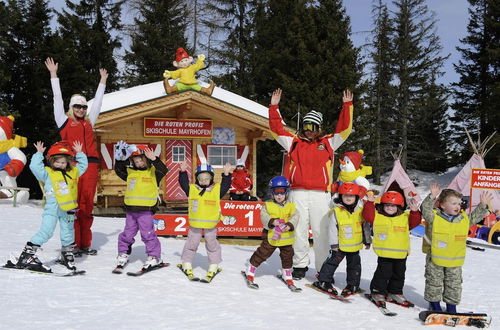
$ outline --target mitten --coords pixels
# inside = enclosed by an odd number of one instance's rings
[[[115,153],[114,155],[116,160],[122,161],[126,159],[125,155],[126,147],[128,146],[126,142],[122,141],[118,141],[116,145],[115,146]]]
[[[171,78],[171,74],[170,71],[166,70],[165,70],[163,74],[163,76],[166,80],[167,79]]]
[[[286,226],[284,223],[284,220],[280,219],[278,219],[279,225],[275,226],[274,230],[274,234],[273,235],[272,240],[279,240],[281,237],[283,231],[285,230]]]

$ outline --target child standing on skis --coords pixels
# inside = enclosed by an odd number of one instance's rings
[[[372,300],[377,306],[385,307],[385,300],[403,305],[413,305],[404,297],[403,292],[406,268],[406,260],[409,252],[410,244],[410,240],[409,236],[410,230],[419,225],[421,221],[421,214],[418,208],[418,204],[415,199],[411,199],[409,204],[410,208],[410,212],[405,212],[404,207],[405,203],[403,195],[395,191],[387,191],[382,196],[379,204],[375,206],[373,194],[368,196],[368,200],[364,205],[362,213],[363,219],[373,225],[373,248],[378,257],[376,270],[373,276],[370,286]]]
[[[318,276],[318,280],[312,284],[321,290],[335,295],[339,294],[333,286],[334,280],[333,276],[341,261],[345,258],[347,259],[347,284],[340,294],[343,296],[348,296],[360,291],[361,263],[359,252],[362,248],[364,244],[367,249],[370,247],[371,239],[371,229],[369,224],[363,221],[361,214],[362,208],[358,207],[358,200],[365,195],[366,189],[353,182],[344,182],[338,189],[339,196],[334,200],[335,206],[329,211],[329,241],[331,249],[328,257],[324,262]]]
[[[252,288],[259,288],[254,282],[256,268],[269,258],[278,247],[280,251],[280,255],[283,271],[283,278],[289,287],[294,285],[292,277],[292,271],[294,250],[292,245],[295,241],[295,236],[294,229],[299,220],[299,214],[294,203],[288,201],[288,194],[290,189],[290,185],[287,179],[282,176],[276,176],[269,181],[269,191],[273,199],[266,202],[261,210],[260,217],[263,225],[262,242],[259,248],[254,252],[249,261],[249,264],[245,273],[248,285]]]
[[[48,166],[44,166],[43,159],[43,154],[46,149],[41,141],[34,144],[37,151],[33,156],[29,167],[36,178],[42,183],[46,199],[40,230],[27,242],[19,258],[16,263],[9,262],[6,267],[21,268],[43,272],[51,272],[51,268],[41,263],[36,254],[38,249],[51,238],[57,224],[60,224],[60,236],[62,248],[59,262],[70,270],[75,271],[76,267],[74,263],[74,229],[73,224],[78,206],[77,202],[78,178],[87,170],[87,157],[82,151],[82,144],[78,141],[74,141],[72,147],[65,141],[58,142],[51,146],[47,154],[47,160]],[[76,166],[72,166],[74,154],[72,148],[76,153]]]
[[[142,269],[145,271],[158,267],[163,263],[161,257],[161,245],[154,229],[153,215],[157,208],[158,200],[158,187],[161,180],[167,173],[168,169],[162,161],[155,155],[153,150],[144,146],[135,146],[129,145],[123,141],[119,141],[115,148],[115,171],[118,177],[127,182],[127,188],[125,194],[124,200],[126,212],[126,219],[124,231],[119,235],[118,242],[118,247],[117,268],[123,268],[127,263],[137,232],[140,231],[142,240],[146,247],[146,253],[148,257]]]
[[[228,191],[231,185],[230,164],[226,163],[223,169],[222,180],[220,184],[214,182],[214,173],[211,165],[207,164],[202,164],[197,167],[195,175],[195,184],[189,184],[186,162],[182,162],[180,166],[179,179],[180,186],[189,199],[189,231],[187,239],[182,252],[181,259],[182,264],[177,266],[192,280],[198,279],[193,275],[192,263],[202,237],[203,235],[205,239],[205,245],[209,261],[209,266],[206,277],[206,282],[210,282],[215,275],[219,272],[218,264],[222,261],[221,254],[221,248],[217,240],[217,231],[216,227],[219,221],[220,215],[220,200]]]
[[[429,310],[442,311],[440,301],[445,300],[447,312],[456,313],[456,305],[460,303],[462,287],[462,267],[464,263],[466,252],[466,243],[469,227],[480,222],[488,212],[488,205],[492,199],[491,193],[483,192],[480,196],[480,203],[469,216],[466,212],[461,209],[461,203],[462,195],[457,191],[450,189],[441,190],[438,184],[434,183],[430,185],[430,193],[422,203],[421,207],[426,226],[422,249],[426,255],[425,278],[425,288],[424,299],[429,302]],[[436,198],[438,207],[434,208]]]

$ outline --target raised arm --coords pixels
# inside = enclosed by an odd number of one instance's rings
[[[273,136],[276,140],[287,152],[290,151],[294,137],[294,135],[287,131],[284,127],[284,122],[281,116],[279,109],[279,104],[281,97],[282,93],[282,89],[278,89],[273,92],[271,99],[271,103],[269,107],[269,127],[272,132]]]
[[[62,127],[68,118],[65,113],[64,108],[63,100],[58,77],[57,78],[58,64],[52,58],[48,57],[45,62],[46,67],[50,73],[51,79],[51,84],[53,95],[53,107],[54,117],[56,124],[58,128]]]
[[[101,68],[99,71],[100,73],[100,80],[94,99],[91,107],[87,115],[88,115],[90,121],[92,125],[93,126],[97,120],[98,116],[99,116],[102,105],[103,96],[105,91],[106,83],[108,77],[108,73],[106,69]]]
[[[328,140],[333,150],[336,150],[345,142],[352,131],[353,108],[353,93],[349,90],[345,90],[343,93],[343,105],[336,127],[334,134],[329,136]]]

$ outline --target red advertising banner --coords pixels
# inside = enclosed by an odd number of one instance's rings
[[[471,189],[475,188],[482,189],[491,189],[500,190],[500,169],[472,169],[471,176]]]
[[[178,120],[174,118],[156,118],[144,117],[144,137],[167,137],[190,138],[212,138],[212,120],[200,120],[196,119],[182,120]]]
[[[220,201],[221,209],[222,219],[217,226],[218,232],[218,236],[261,236],[262,232],[262,227],[260,219],[260,211],[264,203],[260,202]],[[188,214],[157,214],[154,216],[155,222],[155,227],[157,235],[187,235],[189,227]]]

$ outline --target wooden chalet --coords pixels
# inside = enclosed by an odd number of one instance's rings
[[[114,159],[114,146],[117,141],[123,140],[130,144],[148,144],[154,149],[156,154],[164,161],[170,170],[160,187],[161,199],[166,207],[186,202],[187,198],[178,185],[179,163],[186,160],[190,168],[188,172],[191,180],[197,165],[207,161],[213,166],[216,174],[216,181],[220,181],[223,164],[228,161],[234,165],[237,159],[244,159],[247,169],[256,183],[257,178],[256,169],[256,142],[260,140],[272,138],[268,125],[268,111],[266,107],[223,89],[215,87],[212,97],[192,90],[166,94],[161,81],[105,94],[101,111],[95,126],[96,141],[101,153],[100,173],[97,190],[97,213],[120,213],[120,207],[114,212],[113,208],[122,206],[126,183],[116,176],[113,169]],[[253,193],[255,196],[255,183]]]

